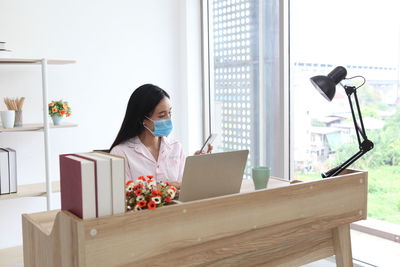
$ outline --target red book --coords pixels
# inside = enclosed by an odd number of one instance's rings
[[[83,219],[96,218],[96,196],[95,169],[94,162],[69,154],[64,155],[60,155],[60,179],[61,201],[61,209],[70,211],[77,216]]]

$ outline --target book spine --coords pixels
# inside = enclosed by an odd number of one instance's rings
[[[17,191],[17,161],[16,152],[15,150],[10,148],[6,148],[7,152],[8,150],[9,168],[10,178],[9,182],[10,188],[10,193],[16,193]]]
[[[124,158],[120,156],[110,154],[105,152],[99,151],[94,151],[93,154],[102,158],[112,160],[110,161],[111,167],[111,174],[112,180],[111,178],[112,183],[111,188],[112,186],[112,208],[113,214],[119,214],[125,212],[125,175]]]
[[[60,180],[61,202],[61,210],[67,210],[73,213],[78,217],[83,218],[84,216],[83,208],[82,187],[81,166],[80,162],[77,162],[69,158],[64,155],[59,155],[60,165]]]
[[[125,189],[124,162],[123,158],[122,160],[112,159],[112,178],[113,208],[113,214],[125,213]]]
[[[10,192],[10,177],[9,166],[8,151],[7,151],[4,149],[0,149],[0,194],[9,194]]]
[[[98,188],[97,171],[97,164],[96,160],[86,157],[82,156],[78,154],[70,154],[68,155],[74,156],[91,161],[94,163],[94,167],[95,185],[95,194],[96,212],[96,217],[99,217],[98,200]]]

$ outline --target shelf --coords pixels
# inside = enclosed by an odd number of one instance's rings
[[[0,126],[0,132],[15,132],[32,131],[36,131],[43,130],[44,128],[43,124],[37,123],[39,124],[25,124],[21,127],[8,128],[4,128]],[[52,124],[49,125],[50,128],[65,128],[76,127],[79,125],[78,124],[66,122],[65,121],[62,125],[58,125],[56,126]]]
[[[18,192],[16,193],[10,194],[0,195],[0,200],[12,199],[28,197],[32,197],[45,196],[46,194],[46,184],[44,183],[39,183],[35,184],[31,184],[23,185],[18,186]],[[53,181],[52,184],[52,192],[60,192],[60,182],[58,181]]]
[[[51,209],[51,192],[45,191],[51,186],[50,182],[51,180],[49,176],[51,172],[49,159],[51,158],[49,148],[50,138],[48,132],[49,128],[57,128],[76,127],[78,124],[66,123],[60,126],[55,126],[49,123],[47,127],[47,121],[45,118],[46,123],[32,124],[26,124],[21,127],[18,127],[10,129],[5,129],[0,126],[0,132],[12,132],[41,131],[43,132],[45,163],[46,183],[40,184],[39,185],[38,189],[33,185],[23,188],[19,189],[19,193],[8,196],[0,196],[0,200],[5,199],[19,197],[24,197],[45,195],[46,197],[47,210]],[[0,65],[31,65],[40,66],[41,72],[42,97],[43,97],[42,103],[43,107],[42,111],[42,115],[46,117],[47,115],[48,104],[47,74],[47,65],[63,65],[76,63],[76,60],[49,59],[44,57],[38,58],[20,58],[12,56],[8,58],[0,58]]]
[[[41,64],[41,60],[43,59],[33,59],[15,58],[0,58],[0,64]],[[67,60],[51,59],[47,59],[47,64],[56,65],[72,64],[77,62],[74,60]]]

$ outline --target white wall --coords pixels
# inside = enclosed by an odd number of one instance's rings
[[[51,130],[51,171],[53,180],[59,180],[58,155],[62,153],[85,151],[102,148],[109,148],[118,131],[124,115],[128,99],[134,89],[144,83],[154,83],[170,93],[173,106],[174,128],[173,137],[181,141],[187,153],[193,153],[199,146],[202,140],[201,61],[200,12],[200,0],[163,0],[143,1],[135,0],[103,1],[89,0],[83,1],[73,0],[67,1],[35,0],[0,0],[0,39],[7,42],[7,48],[13,50],[13,57],[40,58],[75,59],[77,64],[48,67],[49,100],[63,99],[69,101],[73,114],[67,121],[79,123],[79,128],[59,129]],[[5,109],[2,97],[10,97],[25,96],[24,115],[24,123],[42,122],[40,66],[20,66],[0,65],[0,109]],[[17,150],[18,160],[18,183],[23,184],[44,182],[44,157],[43,134],[39,132],[27,132],[23,133],[0,133],[0,147],[11,147]],[[21,240],[19,235],[15,240],[0,239],[0,248],[20,244]],[[23,205],[23,200],[8,201],[7,205]],[[3,231],[9,231],[0,219],[0,237]],[[38,205],[28,211],[18,208],[18,213],[39,209]],[[4,216],[4,205],[0,205],[0,218]],[[45,208],[44,202],[39,205]]]

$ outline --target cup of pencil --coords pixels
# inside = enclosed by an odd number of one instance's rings
[[[4,98],[4,101],[9,111],[10,110],[14,110],[15,112],[15,118],[14,127],[21,127],[22,125],[23,118],[22,113],[22,108],[24,103],[25,97],[21,97],[19,98],[13,98],[15,99],[9,98]]]

